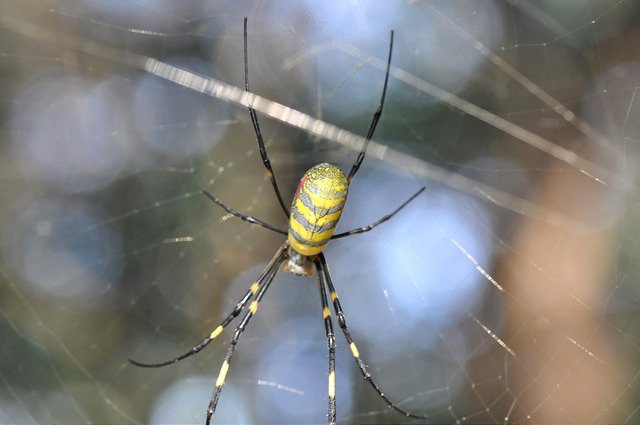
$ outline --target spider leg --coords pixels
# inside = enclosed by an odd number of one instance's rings
[[[251,285],[249,289],[237,304],[232,312],[223,320],[219,326],[212,331],[209,335],[187,352],[172,359],[158,363],[144,363],[132,359],[128,359],[130,363],[140,367],[151,368],[163,367],[177,362],[181,360],[197,353],[205,347],[222,332],[227,325],[240,314],[246,304],[258,291],[262,282],[266,279],[267,275],[272,271],[274,266],[282,254],[282,250],[287,248],[283,246],[272,259],[256,281]]]
[[[206,424],[209,425],[216,408],[230,365],[231,359],[233,355],[240,336],[245,329],[248,323],[257,311],[259,304],[275,276],[279,268],[283,262],[288,256],[287,251],[288,245],[286,242],[279,250],[267,268],[267,272],[263,281],[264,282],[258,291],[255,299],[250,305],[248,310],[240,323],[235,329],[225,358],[216,381],[216,385],[209,404],[206,415]]]
[[[390,41],[387,65],[384,84],[379,106],[373,116],[373,118],[366,136],[366,140],[356,160],[351,169],[347,178],[348,182],[350,183],[360,167],[365,156],[368,145],[373,136],[375,130],[382,113],[388,84],[390,66],[392,55],[394,33],[392,29],[390,36]]]
[[[321,264],[317,258],[316,258],[315,262],[318,272],[322,305],[323,311],[322,309],[329,354],[328,394],[328,423],[331,425],[335,425],[336,421],[336,401],[335,397],[336,393],[335,356],[336,344],[330,311],[328,305],[327,293],[325,285],[325,280]]]
[[[429,419],[429,415],[422,415],[406,411],[390,400],[382,391],[372,378],[360,356],[359,352],[351,336],[347,326],[345,317],[336,292],[332,282],[327,264],[323,253],[319,253],[318,258],[320,272],[324,275],[324,279],[328,287],[338,321],[348,343],[352,354],[362,374],[365,379],[382,399],[392,408],[406,417],[421,419]]]
[[[365,226],[348,231],[333,235],[330,239],[335,239],[356,234],[364,233],[369,231],[375,227],[383,223],[391,218],[402,209],[412,201],[427,188],[424,186],[420,189],[409,198],[397,208],[392,212],[386,215],[380,219],[373,223]]]
[[[258,225],[265,228],[284,235],[288,235],[288,232],[286,230],[278,228],[263,221],[248,215],[243,214],[231,207],[226,205],[215,196],[206,190],[201,191],[214,202],[221,207],[226,211],[231,214],[239,218],[244,221],[254,224]]]
[[[289,211],[283,199],[276,181],[272,167],[266,150],[264,141],[261,132],[256,112],[253,108],[248,108],[249,110],[251,121],[257,138],[259,149],[263,164],[266,169],[267,175],[270,180],[280,205],[287,218],[289,218]],[[245,89],[249,93],[248,64],[248,53],[247,30],[247,19],[245,16],[244,21],[244,65]]]

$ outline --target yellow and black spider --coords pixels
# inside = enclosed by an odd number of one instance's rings
[[[280,193],[264,144],[255,110],[249,107],[250,116],[256,134],[262,161],[282,209],[289,220],[288,230],[281,229],[250,216],[241,213],[225,204],[206,190],[202,192],[226,211],[243,220],[258,225],[287,236],[286,240],[257,279],[239,301],[234,309],[209,335],[187,352],[170,360],[159,363],[143,363],[129,359],[136,366],[152,368],[169,365],[199,352],[221,333],[242,311],[249,301],[255,296],[239,325],[235,329],[225,359],[222,364],[206,414],[206,424],[208,425],[215,411],[238,340],[250,320],[255,314],[262,299],[280,267],[284,262],[284,270],[294,274],[312,276],[314,264],[318,273],[323,315],[329,354],[328,391],[328,422],[333,425],[336,421],[336,402],[335,351],[336,345],[331,316],[328,305],[327,290],[332,301],[335,314],[359,369],[365,379],[388,405],[405,416],[420,419],[428,419],[427,415],[416,414],[404,410],[387,398],[368,372],[348,329],[345,317],[330,275],[323,251],[329,240],[366,232],[388,220],[424,191],[424,186],[393,211],[372,224],[334,235],[334,230],[342,213],[350,183],[361,165],[368,146],[382,113],[386,93],[393,46],[393,32],[392,30],[385,79],[379,106],[374,115],[367,134],[365,142],[347,177],[339,167],[325,163],[314,166],[304,174],[299,183],[289,211]],[[247,22],[244,18],[244,63],[245,89],[249,92],[248,70]]]

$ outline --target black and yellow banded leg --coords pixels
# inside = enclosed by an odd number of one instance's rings
[[[260,286],[260,282],[265,279],[269,271],[277,260],[282,251],[287,249],[283,246],[276,254],[256,281],[250,287],[239,302],[236,305],[234,309],[209,335],[187,352],[169,360],[157,363],[143,363],[132,359],[128,359],[130,363],[140,367],[153,368],[166,366],[172,364],[197,353],[207,346],[213,340],[220,335],[227,325],[238,316],[248,302],[258,291]]]
[[[336,385],[335,362],[336,341],[332,323],[330,310],[328,304],[327,294],[324,276],[321,269],[321,265],[316,257],[316,267],[318,272],[320,291],[322,303],[322,310],[329,353],[328,393],[328,424],[333,425],[336,423]]]
[[[247,303],[259,289],[258,280],[252,284],[250,288],[236,305],[233,311],[205,338],[198,344],[194,346],[191,350],[170,360],[159,363],[142,363],[132,359],[128,359],[134,365],[142,367],[160,367],[172,364],[183,359],[199,352],[205,347],[214,339],[221,334],[224,329],[231,321],[237,317]]]
[[[278,251],[275,256],[267,267],[265,276],[256,295],[255,300],[251,302],[248,310],[243,317],[241,322],[235,329],[226,355],[218,375],[213,393],[206,414],[206,424],[209,425],[216,408],[231,362],[231,360],[240,336],[246,328],[247,324],[257,311],[259,304],[275,276],[283,261],[287,259],[287,252],[288,244],[284,244]]]
[[[323,253],[318,255],[318,260],[320,267],[319,273],[322,273],[331,297],[338,322],[349,345],[350,350],[364,378],[384,401],[392,408],[404,416],[419,419],[428,420],[430,415],[421,415],[409,412],[403,409],[389,399],[375,382],[370,374],[367,370],[354,341],[349,332],[344,314],[336,291],[331,279],[329,270],[325,259]]]

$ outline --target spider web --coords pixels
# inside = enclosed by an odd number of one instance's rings
[[[362,3],[194,1],[85,2],[8,0],[0,4],[1,217],[1,329],[0,423],[201,423],[232,329],[197,355],[164,369],[139,369],[126,360],[163,361],[188,350],[218,325],[282,243],[282,236],[232,218],[200,193],[205,188],[236,208],[280,227],[287,226],[262,165],[245,105],[256,106],[275,173],[287,203],[303,171],[320,162],[331,162],[349,170],[380,97],[390,28],[395,30],[394,56],[385,110],[367,157],[353,184],[338,232],[365,225],[388,213],[424,184],[428,189],[394,219],[368,233],[331,242],[325,253],[353,336],[371,373],[387,396],[408,410],[429,415],[432,423],[640,422],[638,376],[640,372],[638,259],[640,210],[637,194],[639,6],[637,1],[452,1]],[[219,423],[320,423],[326,420],[327,353],[317,281],[280,272],[239,344],[214,420]],[[338,421],[345,423],[411,422],[388,408],[363,380],[336,325]],[[243,97],[242,17],[249,18],[249,70],[253,95]]]

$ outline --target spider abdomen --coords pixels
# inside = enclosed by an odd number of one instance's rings
[[[288,233],[288,240],[291,247],[297,252],[305,256],[312,256],[321,252],[329,242],[344,208],[348,190],[348,182],[343,170],[326,162],[313,167],[306,172],[301,179],[292,202]]]

